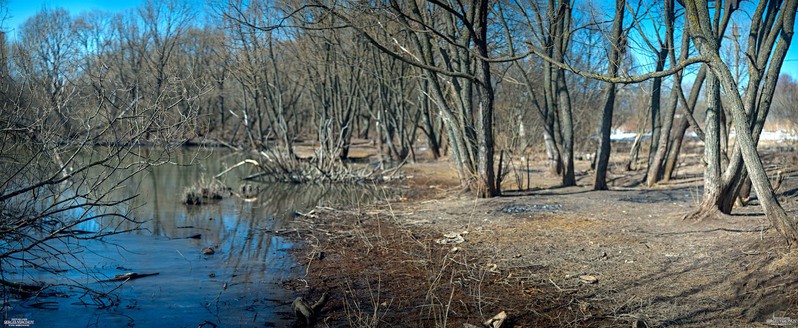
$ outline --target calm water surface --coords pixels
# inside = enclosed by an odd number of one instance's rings
[[[132,179],[114,182],[119,185],[118,195],[139,194],[131,203],[116,209],[144,222],[138,231],[104,238],[104,242],[70,240],[77,244],[70,248],[75,257],[71,264],[58,266],[65,271],[60,279],[44,273],[40,279],[51,282],[69,284],[79,283],[98,290],[110,290],[118,284],[97,282],[122,273],[131,272],[160,274],[129,281],[116,290],[120,303],[110,308],[100,309],[93,305],[91,297],[78,290],[63,288],[64,295],[41,297],[24,301],[11,301],[7,317],[31,319],[37,327],[196,327],[207,321],[220,327],[285,326],[291,322],[290,302],[296,296],[283,289],[282,282],[301,276],[301,270],[288,253],[292,246],[288,240],[266,232],[282,229],[292,218],[294,211],[307,211],[318,205],[335,204],[339,206],[364,202],[371,198],[369,190],[364,188],[343,190],[339,187],[260,184],[261,191],[254,201],[231,196],[212,205],[190,206],[181,204],[182,190],[202,179],[208,179],[244,158],[221,150],[183,150],[169,155],[170,164],[153,167]],[[96,231],[110,227],[134,228],[131,223],[118,220],[93,221],[81,226],[81,230]],[[243,182],[240,178],[250,173],[251,168],[242,167],[224,176],[222,181],[235,191]],[[215,248],[214,255],[202,255],[202,249],[211,246]],[[200,235],[199,240],[186,237]]]

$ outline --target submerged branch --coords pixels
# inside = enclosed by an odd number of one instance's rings
[[[7,287],[9,292],[23,296],[23,297],[32,295],[43,290],[44,286],[14,282],[8,281],[0,278],[0,286]]]

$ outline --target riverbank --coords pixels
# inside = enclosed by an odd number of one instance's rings
[[[288,234],[305,245],[294,253],[304,268],[303,275],[286,286],[313,301],[326,291],[331,300],[320,310],[320,324],[353,326],[428,327],[479,325],[504,311],[508,317],[502,327],[621,326],[765,326],[778,320],[798,319],[795,258],[755,204],[734,211],[734,215],[700,222],[684,221],[681,217],[695,208],[702,193],[701,167],[697,155],[692,155],[671,183],[654,188],[640,188],[637,183],[645,172],[612,170],[612,191],[591,191],[587,162],[578,162],[578,187],[556,188],[557,179],[546,175],[544,167],[532,165],[532,187],[526,191],[507,191],[502,198],[476,199],[458,192],[456,176],[446,162],[419,163],[404,167],[408,178],[400,194],[385,199],[378,206],[319,208],[296,219],[293,225],[297,233]],[[798,181],[788,173],[779,195],[789,214],[795,216],[798,205],[794,197]],[[772,168],[794,173],[796,157],[790,153],[771,152],[767,157]]]

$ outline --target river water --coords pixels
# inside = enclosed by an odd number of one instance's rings
[[[259,184],[261,191],[254,200],[232,196],[211,204],[189,206],[181,203],[184,189],[202,179],[206,180],[241,160],[241,156],[218,150],[183,150],[170,154],[168,164],[152,167],[130,179],[116,182],[118,196],[139,194],[130,202],[115,208],[142,222],[140,229],[133,232],[106,237],[102,241],[73,239],[68,249],[72,258],[66,265],[59,265],[60,274],[38,273],[32,268],[18,268],[18,272],[6,273],[12,281],[14,274],[38,277],[52,283],[68,285],[79,284],[100,291],[113,290],[117,300],[112,307],[98,308],[90,295],[71,287],[55,288],[60,293],[43,295],[25,300],[7,300],[4,313],[6,319],[24,319],[39,327],[196,327],[205,323],[207,327],[288,326],[294,317],[289,306],[295,295],[283,288],[283,281],[301,278],[302,270],[289,254],[293,244],[286,239],[268,232],[283,229],[296,211],[305,212],[318,205],[334,204],[341,206],[367,201],[371,193],[366,189],[346,190],[331,186],[307,186],[276,184]],[[96,231],[111,227],[127,229],[136,226],[128,222],[117,220],[89,221],[80,226],[79,230]],[[240,178],[250,173],[248,167],[241,167],[223,176],[222,182],[236,191],[243,182]],[[159,274],[129,281],[123,284],[98,281],[129,272]],[[205,247],[214,247],[214,255],[202,254]]]

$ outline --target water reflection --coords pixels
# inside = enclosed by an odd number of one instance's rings
[[[227,198],[210,205],[190,206],[181,203],[183,190],[203,178],[207,179],[240,161],[242,157],[218,150],[191,150],[169,154],[167,161],[172,163],[152,167],[135,178],[108,182],[114,185],[113,196],[122,197],[138,194],[132,201],[115,209],[143,222],[139,228],[131,233],[105,238],[105,244],[94,241],[80,241],[81,249],[74,254],[75,262],[86,264],[67,269],[64,279],[79,282],[101,290],[115,288],[115,284],[95,282],[100,278],[126,272],[155,273],[160,275],[129,281],[117,290],[122,304],[102,310],[80,304],[76,297],[36,299],[13,305],[8,316],[32,319],[40,326],[95,326],[196,326],[206,320],[221,326],[285,325],[292,296],[282,289],[281,283],[299,271],[287,252],[292,246],[289,241],[266,232],[285,228],[295,211],[307,211],[317,205],[362,203],[372,198],[369,190],[362,188],[345,190],[334,186],[307,186],[278,184],[260,185],[260,191],[255,199],[246,201],[236,197]],[[77,229],[89,231],[138,228],[131,222],[117,217],[85,222]],[[223,177],[222,182],[234,190],[241,184],[240,177],[251,174],[250,168],[243,166]],[[58,310],[43,310],[35,304],[52,301],[49,307]],[[201,250],[211,245],[215,250],[214,255],[203,255]]]

